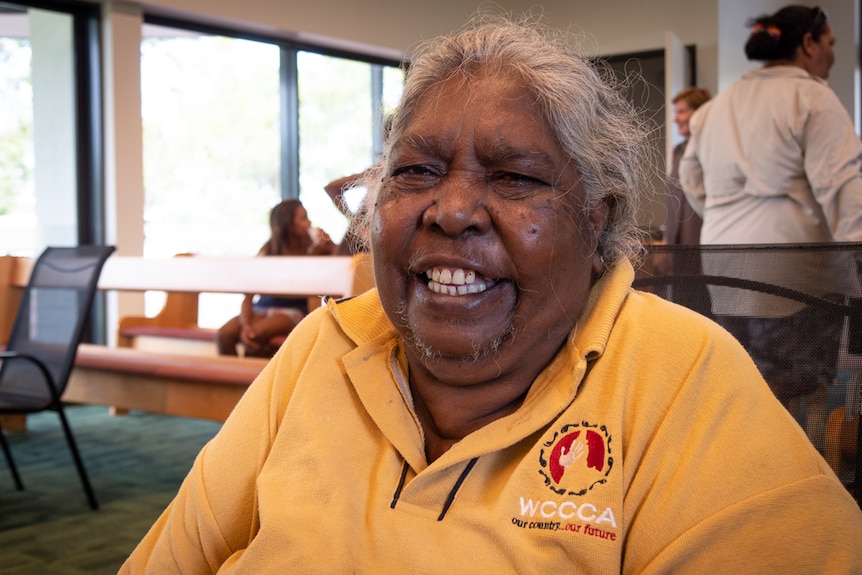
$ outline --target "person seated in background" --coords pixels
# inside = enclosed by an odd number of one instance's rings
[[[238,355],[237,344],[243,344],[245,356],[271,357],[278,348],[271,343],[272,338],[288,335],[308,312],[307,298],[287,298],[253,294],[247,294],[242,301],[240,314],[227,321],[217,332],[217,344],[219,355]],[[335,252],[336,246],[324,232],[313,228],[306,211],[299,200],[289,199],[274,206],[270,213],[271,236],[257,254],[261,256],[329,255]]]
[[[366,177],[369,238],[377,288],[348,299],[330,300],[303,320],[245,394],[216,436],[204,447],[176,496],[123,566],[122,573],[795,573],[848,573],[862,568],[862,511],[771,392],[740,344],[710,319],[632,287],[634,258],[643,250],[637,225],[639,203],[650,192],[648,126],[566,35],[533,22],[488,15],[453,34],[427,43],[414,54],[381,164]]]

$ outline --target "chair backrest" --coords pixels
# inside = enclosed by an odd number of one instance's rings
[[[7,344],[7,350],[34,357],[46,365],[60,396],[65,389],[73,365],[76,352],[86,326],[100,273],[105,261],[114,250],[113,246],[80,246],[76,247],[49,247],[42,253],[34,264],[28,284],[24,291]],[[5,361],[0,368],[0,389],[32,398],[42,398],[47,406],[54,399],[37,373],[35,364],[25,361]]]
[[[814,445],[821,451],[857,499],[862,505],[862,438],[859,415],[862,410],[862,289],[859,282],[862,269],[862,243],[696,246],[648,246],[646,256],[636,275],[634,288],[652,292],[713,318],[737,337],[750,353],[775,394],[803,427]]]

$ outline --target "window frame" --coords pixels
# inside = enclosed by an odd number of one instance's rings
[[[101,9],[99,5],[75,0],[60,1],[46,0],[3,0],[3,4],[22,7],[25,11],[32,8],[71,15],[73,22],[73,70],[75,81],[75,114],[76,142],[75,161],[76,165],[77,243],[81,245],[101,245],[105,244],[104,159],[102,80],[102,48],[100,28],[101,20]]]
[[[280,138],[282,147],[280,158],[281,199],[300,198],[299,100],[297,55],[300,51],[366,63],[372,66],[371,92],[373,109],[381,110],[382,98],[382,77],[383,67],[405,68],[405,62],[393,59],[298,41],[278,36],[247,31],[237,27],[222,26],[157,14],[145,11],[143,15],[143,23],[164,27],[186,30],[203,34],[215,35],[276,45],[280,51]],[[382,147],[382,120],[374,116],[373,148]]]

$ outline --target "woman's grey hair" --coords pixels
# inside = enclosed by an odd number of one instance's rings
[[[642,233],[638,228],[636,219],[641,196],[651,185],[646,176],[651,160],[647,137],[649,132],[634,109],[615,87],[615,81],[603,78],[595,64],[578,53],[568,34],[550,28],[528,17],[518,21],[499,15],[479,15],[460,30],[420,45],[409,67],[400,105],[393,114],[385,151],[380,164],[370,174],[367,182],[369,214],[382,185],[391,146],[409,125],[424,94],[434,85],[459,75],[466,79],[490,69],[517,73],[535,93],[537,103],[563,150],[571,159],[581,175],[586,193],[586,207],[589,211],[605,202],[608,207],[608,221],[596,247],[607,266],[622,257],[636,259],[642,248]]]

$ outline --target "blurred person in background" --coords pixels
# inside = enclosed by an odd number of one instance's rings
[[[289,298],[247,293],[242,302],[240,314],[227,321],[217,332],[217,344],[220,355],[238,355],[237,344],[243,344],[245,356],[271,357],[278,348],[272,339],[287,336],[308,312],[308,298]],[[264,256],[332,255],[336,250],[336,246],[324,232],[313,227],[301,202],[295,199],[289,199],[281,202],[272,208],[270,215],[271,236],[256,255]]]

